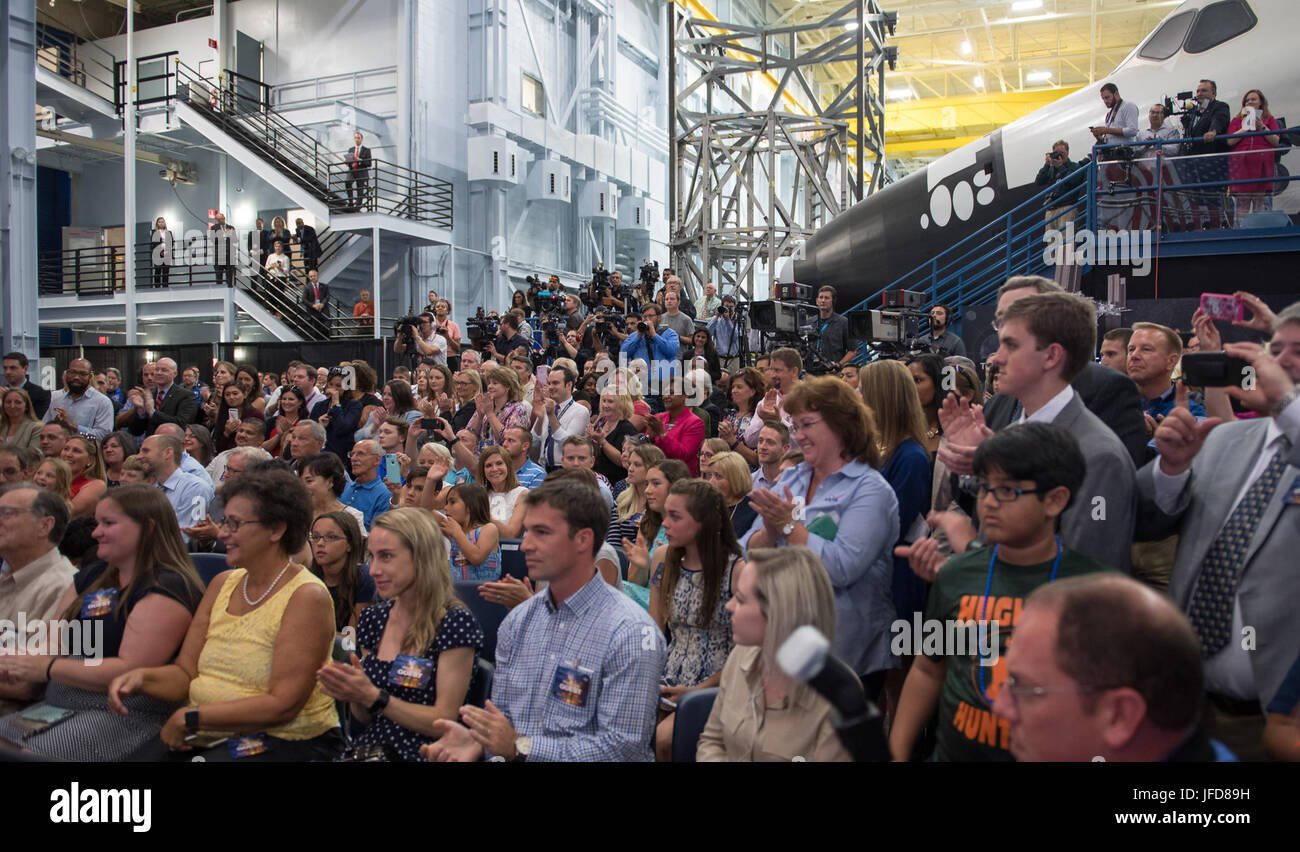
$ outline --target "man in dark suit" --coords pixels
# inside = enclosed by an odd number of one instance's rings
[[[1113,431],[1130,454],[1135,466],[1146,463],[1148,438],[1141,406],[1141,398],[1135,383],[1123,374],[1089,360],[1071,383],[1086,408],[1094,414]],[[999,291],[997,314],[999,319],[1014,301],[1037,293],[1062,292],[1055,283],[1037,276],[1018,276],[1008,280]],[[1019,402],[1008,394],[997,394],[984,407],[984,421],[994,432],[1019,418],[1022,410]]]
[[[317,269],[321,248],[316,231],[312,226],[305,225],[303,218],[298,218],[294,221],[296,225],[295,238],[299,246],[299,250],[304,272]]]
[[[214,264],[218,286],[223,285],[233,288],[235,283],[237,248],[235,241],[235,229],[227,224],[225,214],[218,212],[215,223],[209,227],[212,234]]]
[[[362,145],[363,134],[357,131],[354,135],[354,146],[347,151],[344,158],[348,168],[345,178],[345,186],[349,201],[349,207],[356,213],[366,201],[369,194],[369,171],[372,163],[370,149]]]
[[[1211,733],[1245,759],[1262,759],[1263,706],[1270,703],[1300,654],[1300,583],[1295,582],[1300,539],[1300,302],[1279,313],[1267,351],[1248,343],[1225,344],[1224,354],[1247,361],[1254,370],[1254,389],[1228,387],[1228,395],[1269,416],[1224,423],[1213,417],[1198,423],[1187,408],[1187,387],[1179,383],[1176,407],[1162,420],[1154,435],[1160,456],[1137,473],[1139,494],[1153,535],[1180,534],[1168,594],[1188,614],[1203,645]]]
[[[177,424],[182,429],[196,421],[198,411],[198,404],[193,392],[177,382],[178,368],[174,360],[164,357],[154,363],[152,373],[154,387],[148,389],[142,396],[143,408],[136,407],[136,427],[143,426],[146,434],[152,435],[159,426],[165,423]]]
[[[326,309],[330,296],[330,290],[328,285],[319,282],[319,273],[317,269],[313,268],[307,272],[307,283],[302,292],[302,302],[320,333],[327,338],[329,337]]]
[[[1077,439],[1087,461],[1087,473],[1076,498],[1061,517],[1060,534],[1063,545],[1121,571],[1130,572],[1132,543],[1136,515],[1134,465],[1130,455],[1113,431],[1083,405],[1070,383],[1090,361],[1095,348],[1096,312],[1088,301],[1067,293],[1045,293],[1023,297],[999,312],[999,347],[988,363],[998,368],[1000,386],[1020,403],[1021,412],[1014,422],[1049,422],[1066,429]],[[947,441],[938,458],[957,474],[971,474],[974,450],[991,432],[978,411],[949,399],[940,413]],[[954,540],[954,551],[962,549]]]
[[[1226,134],[1231,120],[1231,113],[1227,103],[1217,100],[1217,87],[1213,80],[1203,80],[1198,83],[1195,92],[1197,106],[1182,115],[1183,137],[1198,138],[1202,141],[1184,143],[1182,154],[1187,155],[1213,154],[1218,156],[1193,157],[1179,161],[1178,170],[1184,184],[1228,180],[1227,143],[1215,140],[1217,136]],[[1209,227],[1216,228],[1221,226],[1220,218],[1226,186],[1192,189],[1197,205],[1194,210],[1204,210],[1209,216]]]
[[[4,355],[2,360],[4,377],[8,386],[21,389],[26,391],[31,400],[37,419],[43,418],[50,404],[51,393],[30,380],[27,374],[29,361],[25,354],[16,351]]]

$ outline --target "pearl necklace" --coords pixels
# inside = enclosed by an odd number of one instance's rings
[[[284,567],[262,595],[255,601],[249,598],[247,590],[248,573],[246,572],[241,590],[244,599],[246,603],[250,608],[256,606],[265,600],[288,569],[293,564],[291,559]]]

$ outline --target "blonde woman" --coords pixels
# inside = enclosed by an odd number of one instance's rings
[[[82,434],[76,434],[68,438],[61,452],[61,458],[68,467],[70,476],[69,489],[72,517],[92,516],[96,504],[107,490],[104,462],[100,446],[94,439]]]
[[[625,442],[628,438],[637,434],[635,427],[629,422],[634,412],[634,403],[630,396],[616,393],[611,387],[600,394],[597,413],[588,423],[587,434],[599,450],[593,469],[614,484],[628,476],[622,461]]]
[[[459,433],[455,451],[458,463],[464,467],[473,467],[475,458],[488,447],[500,445],[506,429],[515,426],[530,429],[530,410],[522,401],[523,397],[517,374],[508,367],[497,367],[488,371],[486,377],[486,390],[475,398],[475,413],[464,430]]]
[[[810,687],[793,682],[780,671],[776,659],[777,650],[797,627],[810,624],[834,643],[836,616],[834,594],[825,567],[811,550],[801,547],[753,549],[740,571],[735,592],[725,607],[730,612],[732,636],[735,646],[722,669],[719,691],[698,744],[696,759],[701,762],[788,762],[795,760],[822,762],[851,760],[829,719],[833,707]]]
[[[729,518],[737,535],[741,535],[748,531],[757,517],[757,511],[753,508],[749,496],[752,486],[752,474],[743,457],[739,453],[727,451],[714,454],[707,463],[701,464],[701,477],[720,491],[723,497]]]
[[[434,741],[433,726],[438,719],[456,721],[470,686],[475,656],[485,640],[477,620],[455,595],[450,572],[447,541],[427,511],[415,508],[398,508],[376,517],[369,537],[370,573],[381,601],[365,609],[358,620],[357,643],[361,658],[352,653],[349,663],[329,662],[316,673],[325,695],[349,703],[353,714],[369,725],[356,740],[356,746],[378,748],[403,761],[419,761],[419,747]]]
[[[0,403],[0,441],[39,450],[39,434],[43,424],[35,414],[33,405],[27,391],[20,388],[6,388]]]

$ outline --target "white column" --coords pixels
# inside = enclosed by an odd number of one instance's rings
[[[375,306],[375,310],[373,335],[376,340],[382,338],[382,326],[381,271],[380,229],[375,226],[372,230],[372,295]]]
[[[123,167],[124,179],[124,220],[125,324],[126,342],[128,346],[137,345],[137,314],[135,297],[136,177],[136,126],[135,103],[137,96],[137,71],[134,47],[133,25],[134,21],[133,3],[129,1],[126,5],[126,93],[123,115],[125,137]]]

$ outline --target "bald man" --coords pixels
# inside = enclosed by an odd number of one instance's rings
[[[1026,601],[1003,661],[1005,677],[996,688],[993,711],[1009,723],[1010,751],[1018,761],[1074,761],[1211,762],[1237,760],[1225,746],[1208,738],[1202,720],[1204,678],[1200,643],[1189,621],[1168,598],[1137,581],[1119,575],[1098,573],[1058,580],[1039,587]]]
[[[173,359],[165,357],[154,363],[152,373],[153,387],[143,389],[141,396],[144,406],[135,408],[137,421],[145,421],[146,434],[155,434],[160,426],[166,423],[178,425],[182,429],[197,419],[198,403],[192,391],[177,381],[178,367]]]
[[[93,368],[87,359],[73,359],[64,372],[64,389],[52,393],[50,405],[43,418],[46,423],[58,421],[82,434],[101,440],[113,429],[113,405],[110,399],[92,386]]]

